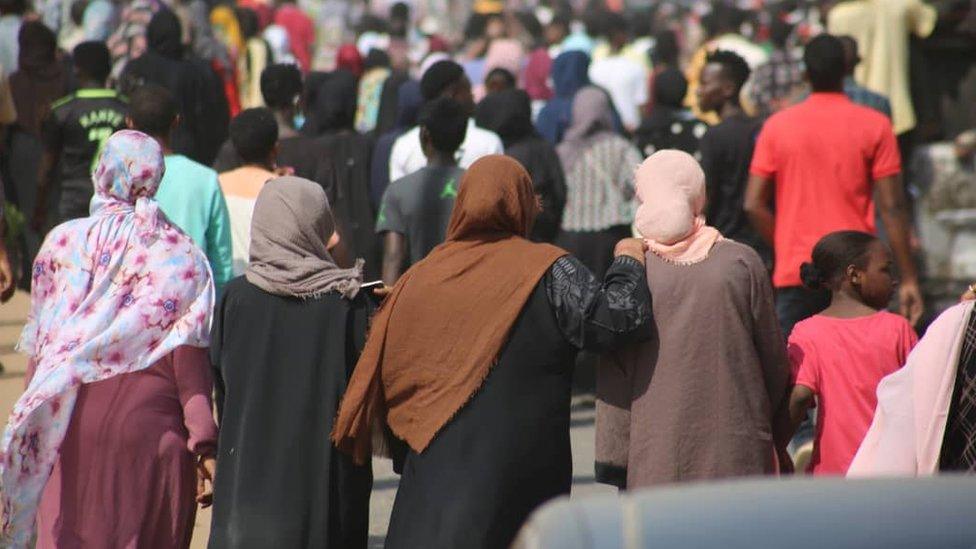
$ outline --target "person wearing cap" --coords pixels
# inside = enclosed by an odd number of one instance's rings
[[[444,96],[453,99],[462,105],[469,117],[467,130],[465,138],[457,152],[458,165],[465,169],[481,157],[493,154],[504,154],[504,146],[497,134],[477,126],[472,117],[475,105],[472,92],[472,85],[460,65],[453,61],[445,60],[431,65],[424,73],[421,80],[421,92],[425,103]],[[426,166],[427,160],[422,147],[419,127],[415,127],[408,131],[395,142],[390,157],[390,180],[395,181]]]

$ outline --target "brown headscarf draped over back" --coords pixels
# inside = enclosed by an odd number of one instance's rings
[[[526,239],[538,208],[529,175],[515,159],[495,154],[478,160],[470,167],[463,178],[448,230],[447,240],[403,275],[373,320],[370,335],[341,404],[332,437],[338,448],[352,454],[357,462],[364,462],[370,453],[371,428],[385,422],[395,435],[407,442],[415,452],[422,452],[435,436],[481,387],[508,339],[510,331],[537,284],[553,263],[567,252],[549,245],[532,243]]]

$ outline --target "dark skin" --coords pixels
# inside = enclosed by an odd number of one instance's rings
[[[61,154],[60,148],[46,148],[38,165],[36,206],[30,221],[32,229],[38,232],[42,232],[47,224],[47,214],[48,194],[52,183],[51,179]],[[106,82],[92,77],[76,67],[74,73],[81,89],[103,89],[107,87]]]
[[[907,202],[900,174],[874,180],[875,200],[882,222],[889,233],[889,239],[900,275],[901,281],[898,291],[900,315],[906,317],[914,327],[921,318],[924,306],[911,246],[911,233]],[[775,223],[775,215],[772,208],[775,181],[773,177],[766,177],[752,174],[749,179],[744,199],[744,209],[753,225],[759,234],[769,245],[773,246]],[[813,90],[816,93],[842,93],[844,81],[840,80],[832,85]]]
[[[700,109],[704,112],[715,112],[723,120],[733,116],[745,113],[740,102],[740,89],[728,74],[722,65],[717,63],[708,63],[703,67],[700,77],[700,83],[696,93]]]
[[[829,283],[832,296],[830,305],[821,314],[828,317],[846,319],[858,318],[875,314],[886,307],[895,291],[898,281],[894,278],[892,253],[884,243],[879,240],[870,245],[867,252],[867,257],[862,266],[848,265],[843,273]],[[805,385],[795,385],[790,396],[789,409],[792,435],[807,416],[807,412],[815,403],[815,392]]]
[[[290,138],[300,135],[294,126],[294,119],[298,110],[298,106],[290,106],[285,108],[275,109],[272,111],[275,117],[279,130],[279,139]]]
[[[407,236],[401,233],[388,231],[384,235],[384,252],[382,266],[382,279],[385,285],[392,287],[403,273],[403,267],[406,262],[408,246]],[[428,161],[426,166],[435,167],[449,167],[458,166],[455,157],[455,151],[448,152],[440,151],[435,148],[429,131],[424,127],[420,127],[420,136],[422,149]]]

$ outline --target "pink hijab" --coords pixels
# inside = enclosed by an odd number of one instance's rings
[[[938,473],[940,455],[955,384],[961,351],[965,338],[969,317],[973,312],[974,302],[970,301],[949,308],[933,322],[910,354],[904,367],[882,379],[877,388],[878,403],[873,421],[847,473],[848,477],[893,476],[929,476]]]
[[[494,69],[505,69],[517,78],[521,74],[524,51],[520,42],[512,39],[498,39],[491,42],[486,54],[484,68],[485,77]],[[486,94],[485,84],[481,82],[476,85],[474,89],[475,100],[480,101]]]
[[[635,175],[636,193],[639,204],[635,221],[636,230],[643,236],[651,251],[668,262],[683,265],[695,264],[706,259],[713,245],[723,238],[718,230],[706,224],[704,214],[706,200],[705,175],[697,161],[689,154],[676,150],[661,150],[646,159],[637,170]]]

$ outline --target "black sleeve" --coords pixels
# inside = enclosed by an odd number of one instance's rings
[[[646,279],[645,267],[638,261],[629,257],[619,257],[614,260],[602,282],[596,279],[579,260],[570,256],[564,256],[555,262],[544,278],[547,293],[558,324],[565,337],[578,349],[601,352],[634,342],[646,340],[651,336],[651,298]]]
[[[218,425],[222,422],[222,414],[226,391],[221,368],[222,341],[223,337],[222,330],[224,309],[227,301],[227,296],[229,288],[225,288],[223,295],[219,301],[214,312],[211,333],[211,339],[209,351],[210,360],[212,369],[214,390],[214,401],[216,408]]]
[[[706,178],[706,196],[713,197],[706,206],[706,219],[708,223],[715,223],[722,203],[721,176],[727,171],[722,168],[719,148],[717,144],[718,139],[714,131],[710,130],[703,135],[699,145],[699,150],[701,157],[700,163]]]

